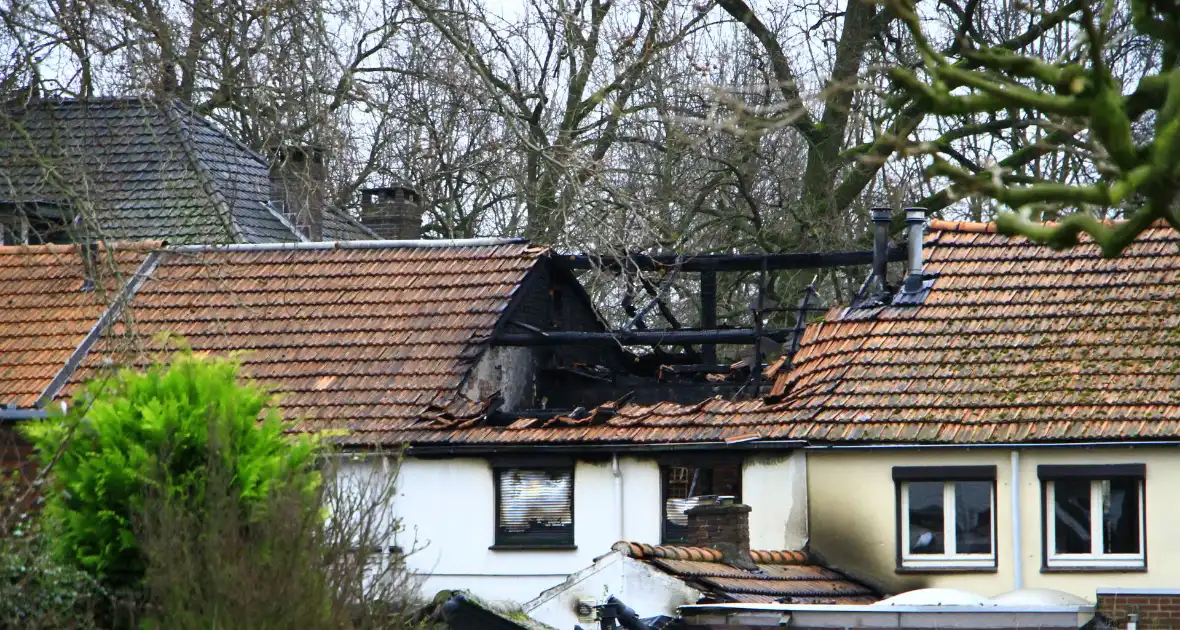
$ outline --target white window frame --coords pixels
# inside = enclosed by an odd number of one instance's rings
[[[995,480],[978,480],[963,480],[943,481],[943,528],[944,551],[956,549],[955,483],[962,481],[982,481],[988,483],[990,489],[991,541],[991,551],[987,554],[961,554],[952,552],[940,554],[913,554],[910,549],[909,483],[938,482],[938,480],[920,481],[899,481],[900,505],[900,534],[898,542],[901,550],[901,567],[909,569],[994,569],[996,565],[996,493]]]
[[[1146,566],[1146,518],[1144,502],[1145,488],[1145,479],[1136,479],[1138,491],[1137,495],[1139,534],[1139,552],[1131,554],[1113,554],[1103,553],[1104,539],[1103,516],[1105,511],[1102,502],[1101,483],[1111,478],[1090,478],[1090,513],[1091,554],[1056,554],[1056,521],[1055,492],[1056,480],[1045,480],[1045,494],[1046,566],[1050,568],[1095,568],[1106,569],[1129,568],[1142,568]]]

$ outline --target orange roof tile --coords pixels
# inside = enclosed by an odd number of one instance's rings
[[[701,603],[736,602],[792,603],[801,604],[869,604],[881,599],[874,590],[833,569],[824,566],[808,553],[800,551],[772,551],[750,550],[750,556],[757,569],[748,570],[724,563],[721,553],[711,548],[676,546],[657,546],[625,541],[614,544],[613,549],[635,559],[648,563],[704,592]]]
[[[79,247],[70,245],[0,246],[0,404],[26,408],[33,407],[124,286],[145,260],[150,250],[160,247],[160,242],[110,244],[96,249],[95,282],[93,288],[83,289],[86,275]]]
[[[162,333],[179,337],[196,352],[239,352],[245,374],[275,389],[283,412],[300,432],[342,430],[351,436],[341,440],[363,442],[410,428],[429,415],[470,413],[475,404],[460,395],[462,382],[504,309],[544,250],[520,243],[482,246],[337,248],[181,248],[163,253],[150,279],[142,284],[128,310],[129,318],[100,339],[70,381],[75,384],[96,374],[108,359],[117,364],[141,364],[154,357]]]
[[[791,432],[811,440],[975,443],[1180,438],[1180,365],[1174,358],[1180,342],[1180,234],[1159,225],[1145,233],[1118,258],[1104,259],[1092,242],[1061,252],[1018,238],[995,234],[993,225],[933,221],[925,245],[926,270],[939,276],[922,306],[885,308],[866,318],[840,308],[830,312],[823,323],[808,329],[791,371],[779,377],[774,393],[787,395],[776,408],[782,421],[808,430]]]

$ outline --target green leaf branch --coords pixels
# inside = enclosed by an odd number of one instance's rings
[[[1003,47],[971,48],[964,43],[954,48],[961,58],[953,59],[935,49],[923,30],[913,0],[888,0],[888,4],[911,34],[922,59],[921,73],[900,66],[889,70],[894,86],[939,116],[964,119],[962,125],[933,141],[910,144],[903,150],[933,155],[926,175],[950,179],[957,193],[989,198],[1011,209],[997,218],[998,228],[1004,233],[1023,236],[1059,249],[1074,246],[1085,233],[1100,246],[1105,257],[1118,255],[1139,235],[1161,220],[1180,230],[1174,209],[1180,189],[1180,73],[1177,50],[1180,43],[1179,4],[1173,0],[1131,0],[1132,28],[1162,51],[1162,64],[1127,94],[1103,55],[1112,14],[1111,3],[1097,4],[1089,0],[1070,5],[1070,18],[1084,35],[1083,50],[1076,60],[1050,61]],[[1022,124],[1004,115],[1020,110],[1056,129],[1037,142],[1020,148],[994,168],[976,172],[951,163],[961,159],[949,142]],[[1093,171],[1101,174],[1098,182],[1071,183],[1018,175],[1011,171],[1048,152],[1073,150],[1079,131],[1086,129]],[[1028,209],[1046,206],[1075,208],[1078,212],[1053,225],[1028,220]],[[1132,125],[1149,112],[1154,112],[1155,127],[1149,140],[1136,142]],[[1128,208],[1125,222],[1103,222],[1086,211],[1102,208]],[[971,117],[982,113],[1004,122],[981,125]]]

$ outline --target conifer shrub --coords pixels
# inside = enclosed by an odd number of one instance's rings
[[[26,426],[24,433],[35,445],[41,467],[52,467],[43,515],[57,557],[116,588],[138,585],[148,564],[136,537],[136,518],[144,513],[148,496],[158,497],[200,515],[205,506],[209,468],[212,462],[230,478],[229,484],[244,524],[261,517],[271,494],[289,485],[312,497],[320,481],[313,442],[283,435],[283,426],[266,390],[239,378],[239,364],[235,359],[208,357],[185,351],[175,355],[170,361],[139,371],[124,368],[88,383],[64,413]]]

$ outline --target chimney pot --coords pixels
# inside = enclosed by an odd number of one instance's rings
[[[876,207],[871,210],[873,226],[873,292],[880,294],[885,293],[886,289],[889,233],[892,217],[892,208]]]
[[[362,211],[361,222],[384,239],[401,240],[413,240],[421,238],[422,207],[420,194],[413,188],[403,183],[386,187],[361,189]]]
[[[905,209],[907,229],[908,233],[907,239],[908,251],[908,274],[904,284],[904,290],[908,293],[916,293],[922,290],[923,278],[923,245],[924,229],[926,221],[926,208],[911,207]]]
[[[308,145],[294,145],[274,144],[269,147],[271,192],[271,200],[282,203],[282,212],[309,240],[318,241],[323,239],[323,222],[327,180],[325,152],[322,148]]]

